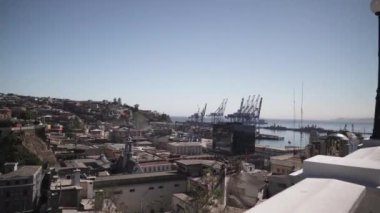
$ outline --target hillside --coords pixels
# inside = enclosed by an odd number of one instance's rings
[[[5,162],[19,162],[20,165],[41,165],[43,161],[47,161],[51,165],[55,165],[56,161],[55,157],[52,151],[47,149],[47,145],[45,144],[43,140],[35,135],[19,135],[12,133],[5,137],[0,139],[0,170],[2,171]]]
[[[48,165],[55,165],[56,163],[56,159],[54,154],[51,149],[50,151],[48,148],[48,147],[44,141],[40,138],[35,135],[31,135],[29,136],[24,138],[22,142],[23,147],[24,147],[30,152],[35,155],[42,161],[46,161],[50,164]]]

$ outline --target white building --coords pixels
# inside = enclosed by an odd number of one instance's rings
[[[176,170],[176,167],[174,163],[164,162],[149,162],[147,163],[139,163],[140,171],[140,172],[145,173],[158,172],[171,171]]]
[[[202,146],[200,142],[172,142],[174,143],[169,143],[168,146],[167,145],[169,151],[173,154],[186,155],[198,155],[202,154]]]
[[[380,212],[380,146],[360,149],[344,157],[323,156],[319,155],[315,156],[304,161],[303,169],[291,174],[289,179],[301,181],[278,194],[265,201],[259,205],[247,211],[251,213],[277,212],[282,213],[307,212],[311,213],[324,212],[332,212],[336,213],[343,212],[357,213],[368,212]]]
[[[162,212],[170,210],[172,194],[186,192],[187,186],[186,177],[173,172],[174,173],[166,172],[157,172],[153,173],[146,173],[123,175],[119,175],[104,177],[98,177],[94,183],[94,188],[97,190],[101,189],[105,191],[106,196],[110,196],[115,202],[119,210],[125,210],[128,212]]]
[[[359,212],[357,211],[352,211],[360,204],[361,200],[365,197],[366,191],[365,187],[360,185],[334,179],[308,178],[267,200],[248,211],[250,213],[272,212],[281,213],[292,213],[319,212],[344,213]]]

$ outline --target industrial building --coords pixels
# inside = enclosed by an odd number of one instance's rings
[[[172,194],[186,192],[187,188],[187,183],[186,176],[178,174],[175,172],[156,172],[154,173],[146,173],[123,175],[117,175],[105,177],[97,177],[94,183],[94,189],[99,190],[103,190],[108,196],[113,197],[119,210],[128,210],[128,212],[162,212],[170,210],[171,205]]]
[[[238,123],[221,123],[213,125],[213,151],[220,153],[232,155],[239,155],[250,154],[254,153],[255,149],[255,138],[256,130],[255,126],[251,125],[245,125]]]
[[[174,142],[172,143],[168,143],[167,147],[169,152],[170,151],[172,154],[185,155],[198,155],[202,154],[202,146],[200,142]]]

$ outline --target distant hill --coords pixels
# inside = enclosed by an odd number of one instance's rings
[[[140,128],[144,129],[149,127],[150,124],[148,123],[153,122],[172,122],[172,121],[169,115],[163,114],[159,114],[159,113],[146,110],[136,110],[134,111],[133,112],[134,124],[136,128]]]

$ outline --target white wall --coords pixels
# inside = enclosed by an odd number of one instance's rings
[[[318,155],[304,161],[303,172],[305,177],[332,178],[359,184],[367,186],[375,186],[375,187],[380,185],[380,165],[378,161],[371,160],[365,159],[356,159],[336,157],[328,156]]]
[[[170,163],[166,164],[159,164],[143,165],[145,164],[140,165],[141,168],[143,173],[159,172],[166,171],[170,171],[174,169],[174,164]]]
[[[140,184],[125,185],[121,185],[113,187],[101,188],[104,190],[114,196],[115,202],[120,209],[126,210],[129,212],[150,212],[151,209],[154,209],[157,213],[162,207],[165,211],[170,210],[172,194],[177,193],[186,192],[186,180],[180,180],[176,181],[156,182]],[[153,190],[148,188],[153,187]]]

